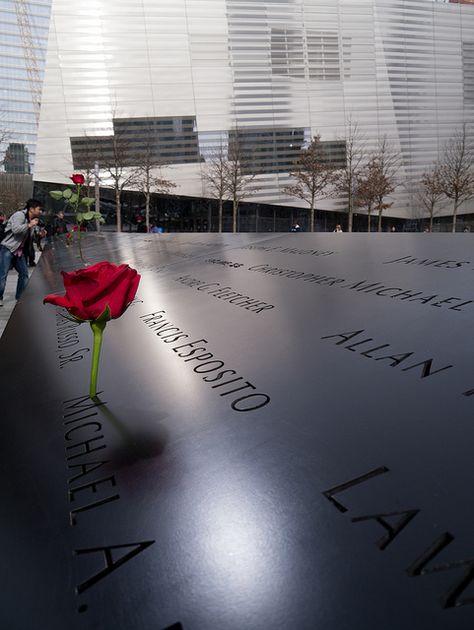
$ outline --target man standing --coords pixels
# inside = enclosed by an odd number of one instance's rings
[[[18,273],[18,278],[16,290],[16,299],[18,300],[26,287],[28,282],[28,271],[26,259],[24,254],[29,246],[30,232],[38,223],[42,211],[41,204],[37,199],[29,199],[26,204],[26,208],[16,212],[11,216],[7,223],[5,230],[5,235],[0,245],[0,306],[3,306],[3,296],[9,270],[14,267]]]

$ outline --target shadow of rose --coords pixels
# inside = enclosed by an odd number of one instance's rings
[[[130,418],[139,414],[126,409],[120,412],[120,416],[115,413],[102,401],[97,396],[94,400],[100,405],[101,414],[109,423],[119,437],[119,441],[112,452],[114,463],[119,466],[130,466],[140,461],[160,457],[164,452],[168,439],[168,431],[160,424],[168,415],[154,413],[151,418],[149,411],[146,417],[140,413],[140,426],[130,428]]]

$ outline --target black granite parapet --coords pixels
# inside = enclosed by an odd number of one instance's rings
[[[1,628],[8,630],[178,630],[446,630],[471,630],[474,624],[474,509],[471,495],[474,479],[474,356],[472,338],[474,315],[474,242],[470,234],[241,234],[85,235],[83,252],[87,262],[127,263],[143,275],[136,299],[122,318],[106,325],[96,401],[87,399],[92,342],[91,327],[66,320],[62,309],[41,304],[46,293],[64,293],[60,273],[81,267],[76,248],[57,240],[44,254],[0,341],[1,390],[2,584]]]

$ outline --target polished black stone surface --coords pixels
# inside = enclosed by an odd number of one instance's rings
[[[86,261],[128,263],[143,275],[136,300],[122,318],[107,324],[99,377],[100,403],[92,405],[87,398],[92,335],[87,323],[76,327],[62,317],[62,309],[41,305],[45,294],[63,291],[59,272],[80,267],[76,249],[58,241],[44,255],[0,342],[1,379],[2,583],[1,627],[10,630],[118,629],[251,630],[286,629],[317,630],[465,630],[474,625],[474,512],[472,496],[474,477],[474,366],[472,340],[474,313],[474,241],[470,234],[109,235],[85,237]]]

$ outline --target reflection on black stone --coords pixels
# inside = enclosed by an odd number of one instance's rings
[[[124,421],[110,410],[106,404],[101,407],[102,416],[107,419],[121,437],[122,443],[113,454],[114,464],[121,466],[127,466],[132,465],[140,460],[158,457],[163,453],[168,439],[168,433],[163,426],[156,426],[167,416],[164,414],[154,414],[153,421],[154,426],[153,430],[147,430],[139,429],[135,431],[130,430],[129,423]],[[100,401],[99,397],[95,398],[99,403]]]

